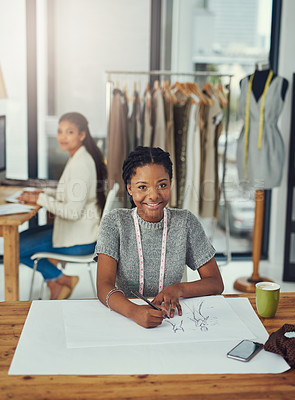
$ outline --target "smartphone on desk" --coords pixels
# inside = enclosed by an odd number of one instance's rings
[[[227,357],[246,362],[253,358],[263,347],[264,346],[263,344],[248,340],[243,340],[227,353]]]

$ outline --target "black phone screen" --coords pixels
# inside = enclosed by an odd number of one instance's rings
[[[228,357],[237,359],[243,361],[247,361],[251,359],[257,352],[263,348],[263,344],[255,342],[248,340],[244,340],[240,342],[240,343],[227,353]]]

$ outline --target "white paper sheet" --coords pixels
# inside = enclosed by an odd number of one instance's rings
[[[0,205],[0,215],[6,215],[22,213],[26,213],[34,209],[34,208],[35,207],[22,204],[7,204],[3,205]]]
[[[145,329],[129,319],[115,312],[111,311],[99,302],[88,301],[78,302],[66,302],[62,304],[65,327],[66,343],[68,348],[77,348],[103,346],[134,345],[174,343],[213,341],[221,341],[235,339],[254,339],[255,335],[251,332],[232,309],[223,296],[208,296],[181,300],[183,315],[169,319],[165,319],[161,325],[153,329]],[[144,304],[142,300],[133,300],[137,303]]]
[[[85,348],[67,348],[65,334],[62,308],[64,303],[74,301],[77,305],[85,300],[69,300],[67,301],[33,301],[14,355],[9,371],[9,375],[53,375],[62,374],[66,375],[105,374],[192,374],[231,373],[280,373],[290,368],[281,356],[262,350],[250,361],[246,363],[227,358],[226,353],[239,342],[239,339],[219,342],[212,341],[208,342],[152,345],[136,345],[112,346]],[[264,343],[268,339],[268,334],[250,304],[247,298],[225,299],[233,310],[255,335],[257,341]]]

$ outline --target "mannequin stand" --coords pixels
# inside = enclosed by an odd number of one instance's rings
[[[262,236],[263,226],[264,200],[264,190],[256,190],[255,195],[255,216],[253,234],[253,245],[252,254],[253,268],[253,272],[250,278],[242,277],[237,279],[234,284],[234,288],[239,291],[250,293],[255,293],[256,289],[256,283],[263,281],[271,281],[270,279],[260,276],[258,272],[259,268],[259,264],[261,253]]]

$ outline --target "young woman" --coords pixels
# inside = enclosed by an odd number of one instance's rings
[[[73,112],[62,115],[59,121],[57,139],[61,149],[68,152],[70,156],[60,179],[56,190],[48,189],[29,192],[23,192],[19,199],[20,202],[38,204],[54,215],[54,224],[22,232],[20,236],[20,262],[32,268],[34,262],[29,258],[36,252],[46,251],[65,254],[78,255],[90,254],[94,251],[100,218],[105,202],[105,195],[104,191],[106,176],[106,168],[102,154],[90,134],[86,118],[79,113]],[[69,297],[78,282],[78,276],[66,276],[54,265],[53,260],[41,259],[38,264],[38,270],[43,276],[50,290],[50,299],[64,299]]]
[[[98,297],[103,304],[133,320],[138,324],[146,328],[155,327],[161,324],[167,313],[172,318],[177,310],[180,316],[182,312],[179,301],[180,297],[191,297],[218,294],[223,291],[223,283],[218,267],[214,258],[215,250],[209,242],[198,220],[191,212],[185,210],[166,208],[169,201],[172,176],[172,164],[168,153],[159,148],[137,147],[135,151],[130,153],[123,165],[123,178],[134,209],[116,209],[107,214],[101,222],[95,251],[97,259],[97,287]],[[148,297],[154,297],[153,303],[162,308],[161,312],[147,305],[137,305],[129,301],[127,297],[134,297],[131,291],[137,291]],[[181,282],[185,266],[198,271],[201,279],[193,282]]]

